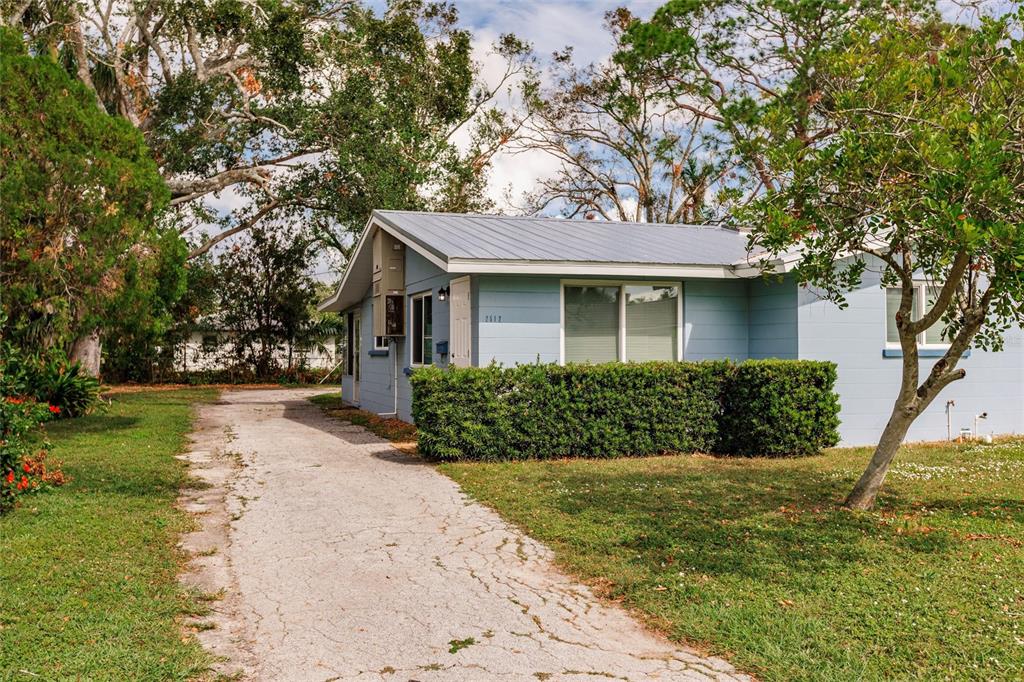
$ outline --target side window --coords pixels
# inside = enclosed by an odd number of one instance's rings
[[[433,347],[432,336],[432,296],[428,293],[412,297],[412,326],[410,343],[412,344],[412,355],[411,360],[413,365],[427,365],[432,364]]]
[[[900,306],[902,292],[901,288],[886,288],[886,343],[892,345],[899,345],[900,341],[895,318]],[[933,305],[938,292],[936,288],[922,283],[915,285],[911,311],[912,319],[917,320]],[[918,336],[917,341],[918,345],[926,346],[947,346],[950,340],[943,335],[944,324],[941,319]]]

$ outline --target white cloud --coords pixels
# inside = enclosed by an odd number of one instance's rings
[[[461,23],[474,33],[474,57],[481,66],[480,77],[490,84],[499,82],[504,72],[504,60],[491,52],[492,45],[501,34],[510,33],[532,44],[542,62],[567,46],[572,46],[576,63],[584,64],[608,58],[614,48],[613,40],[603,27],[605,13],[623,5],[622,0],[595,0],[591,2],[571,2],[553,3],[540,0],[510,1],[462,0],[455,3],[460,12]],[[515,212],[521,196],[534,188],[538,179],[552,175],[559,167],[559,161],[539,150],[516,153],[500,152],[492,161],[488,195],[502,212]],[[629,9],[638,16],[647,17],[662,4],[660,0],[641,0],[628,3]],[[504,108],[516,108],[517,102],[503,93],[495,101]],[[469,138],[460,138],[460,143]]]

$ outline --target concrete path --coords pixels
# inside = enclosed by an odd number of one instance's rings
[[[202,407],[191,460],[194,474],[212,483],[210,488],[191,492],[182,504],[201,515],[203,529],[185,539],[185,548],[197,554],[185,579],[209,592],[224,591],[222,600],[211,602],[215,613],[199,620],[216,627],[198,633],[204,644],[227,659],[224,670],[240,669],[245,680],[525,680],[744,680],[727,663],[680,648],[645,631],[625,611],[600,603],[588,589],[554,570],[549,550],[521,534],[488,509],[467,499],[453,481],[363,430],[326,417],[305,399],[313,390],[252,390],[225,393],[218,404]]]

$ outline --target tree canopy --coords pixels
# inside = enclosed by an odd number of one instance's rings
[[[820,87],[822,58],[848,41],[850,31],[863,19],[887,21],[903,17],[934,16],[935,10],[931,0],[821,0],[791,2],[774,0],[668,0],[648,21],[632,23],[622,40],[625,46],[615,57],[622,64],[646,67],[657,72],[672,103],[700,119],[710,154],[732,162],[727,191],[722,196],[724,213],[740,209],[759,195],[776,191],[787,181],[783,170],[773,167],[768,156],[783,136],[796,146],[812,146],[836,131],[814,111]]]
[[[540,178],[536,189],[527,196],[527,212],[537,212],[555,206],[571,217],[581,213],[618,221],[680,223],[702,222],[715,214],[716,192],[730,171],[730,162],[709,155],[704,119],[674,102],[660,71],[645,61],[608,61],[582,66],[574,65],[571,48],[555,55],[545,85],[531,78],[522,85],[528,113],[512,148],[543,151],[557,159],[560,167],[552,177]],[[606,28],[621,49],[623,35],[636,20],[628,10],[620,9],[606,14]]]
[[[100,111],[92,94],[48,56],[28,56],[18,34],[0,28],[0,149],[0,193],[4,209],[0,215],[0,286],[7,322],[4,332],[25,348],[46,348],[65,345],[77,334],[95,328],[110,306],[124,291],[126,274],[151,257],[161,245],[154,217],[168,203],[168,192],[141,134],[126,121]]]
[[[313,222],[326,242],[344,252],[348,244],[346,233],[361,228],[370,207],[417,208],[480,206],[486,162],[505,137],[506,121],[490,104],[499,82],[489,87],[478,80],[469,33],[459,28],[456,10],[448,4],[410,0],[393,0],[380,16],[354,0],[283,0],[191,2],[176,0],[107,0],[90,5],[31,1],[7,3],[4,20],[22,30],[34,52],[51,53],[88,88],[102,108],[125,119],[143,134],[171,193],[169,221],[191,240],[195,257],[223,239],[261,222],[284,218]],[[526,45],[505,36],[495,48],[508,60],[506,79],[528,65]],[[455,145],[457,133],[470,136],[469,144]],[[200,234],[211,224],[215,234]]]
[[[958,362],[969,347],[1001,349],[1004,331],[1011,323],[1024,324],[1024,39],[1024,8],[998,18],[983,17],[976,28],[939,21],[862,21],[847,36],[846,45],[821,56],[813,107],[821,126],[836,132],[811,146],[792,134],[782,135],[764,157],[788,181],[774,193],[759,198],[741,218],[753,224],[752,245],[774,254],[796,253],[799,276],[827,298],[843,306],[846,292],[860,283],[867,267],[881,267],[883,283],[901,292],[896,321],[903,357],[901,390],[873,461],[848,501],[854,507],[869,507],[910,424],[947,385],[966,376]],[[922,379],[918,347],[920,335],[939,324],[949,347]],[[924,305],[916,292],[922,286],[928,287]]]
[[[292,346],[308,326],[317,293],[315,283],[306,273],[312,245],[309,238],[293,230],[261,225],[253,228],[219,258],[215,268],[218,294],[216,311],[206,321],[217,330],[229,332],[230,336],[221,355],[229,364],[249,367],[260,378],[271,377],[277,368],[277,356],[287,343],[289,355]]]

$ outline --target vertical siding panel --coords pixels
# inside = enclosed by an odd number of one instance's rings
[[[684,359],[692,361],[718,359],[745,360],[748,356],[748,303],[747,282],[743,280],[688,280],[684,282]]]
[[[763,278],[754,279],[749,281],[749,357],[753,359],[773,358],[796,359],[799,354],[797,334],[798,326],[797,299],[797,286],[793,276],[787,276],[781,281]]]
[[[474,316],[474,343],[477,365],[486,365],[494,362],[506,366],[535,363],[556,363],[559,359],[560,299],[560,278],[556,277],[482,275],[477,279]]]

